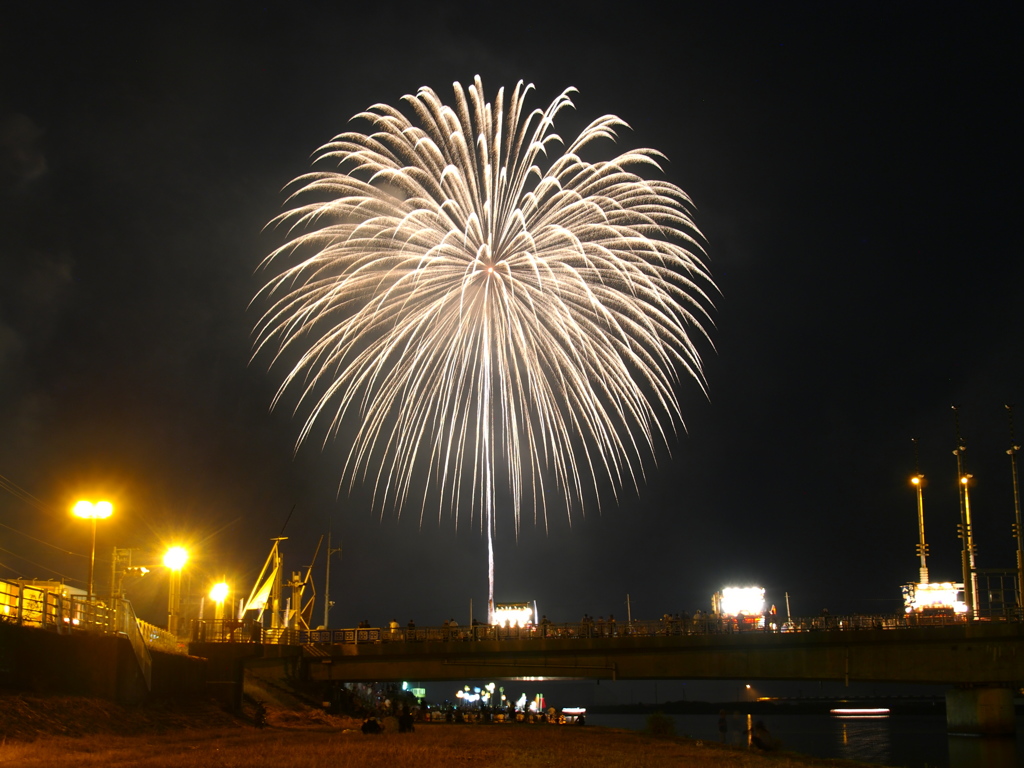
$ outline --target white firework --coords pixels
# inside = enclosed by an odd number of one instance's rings
[[[531,87],[518,83],[506,101],[504,89],[488,104],[479,76],[467,90],[456,82],[452,107],[427,87],[404,97],[405,111],[381,103],[356,116],[369,130],[344,132],[319,149],[314,171],[296,180],[290,209],[271,223],[286,228],[288,242],[268,256],[262,267],[273,274],[256,298],[269,307],[256,326],[257,352],[268,347],[290,366],[274,404],[290,389],[299,393],[296,411],[306,415],[297,448],[318,424],[327,425],[325,440],[354,425],[342,477],[373,484],[375,506],[403,508],[415,491],[421,522],[429,500],[456,517],[480,515],[489,540],[489,605],[493,605],[493,543],[496,488],[507,489],[517,532],[524,507],[546,525],[551,494],[570,514],[605,479],[616,489],[640,483],[644,463],[681,423],[678,384],[684,375],[704,384],[696,338],[706,338],[709,278],[688,195],[668,181],[644,179],[639,172],[660,169],[661,154],[649,149],[630,150],[602,163],[584,160],[580,153],[596,140],[614,140],[624,121],[608,114],[592,122],[567,146],[553,130],[556,114],[572,104],[568,88],[544,110],[523,111]]]

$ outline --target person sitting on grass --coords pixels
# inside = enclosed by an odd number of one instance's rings
[[[771,735],[762,721],[758,720],[755,724],[751,732],[751,744],[763,751],[772,751],[779,748],[779,742]]]

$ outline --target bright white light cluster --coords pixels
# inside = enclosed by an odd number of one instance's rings
[[[967,613],[967,607],[965,602],[958,599],[958,594],[964,589],[961,583],[941,582],[937,583],[924,583],[908,584],[904,589],[905,611],[909,613],[917,613],[929,609],[951,608],[957,614]]]
[[[764,588],[756,587],[727,587],[722,590],[719,605],[719,613],[724,616],[755,615],[764,614]]]
[[[529,604],[497,604],[494,609],[494,624],[500,626],[504,626],[507,620],[511,626],[525,627],[529,624],[534,623],[534,612],[532,608]]]

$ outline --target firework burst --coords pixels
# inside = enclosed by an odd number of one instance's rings
[[[670,182],[644,179],[640,172],[660,169],[660,154],[648,149],[629,150],[605,162],[587,162],[593,141],[614,139],[625,123],[612,115],[596,119],[567,145],[553,130],[558,112],[571,105],[569,88],[543,110],[524,111],[524,100],[532,87],[518,83],[507,99],[503,88],[489,104],[479,78],[466,90],[456,82],[452,107],[428,87],[404,98],[404,111],[381,103],[356,116],[369,130],[344,132],[320,149],[312,172],[293,181],[292,208],[271,223],[287,231],[287,241],[262,263],[271,276],[257,298],[267,309],[256,326],[256,347],[289,369],[275,401],[294,388],[304,421],[297,444],[307,440],[316,424],[325,424],[325,442],[351,422],[353,433],[342,475],[350,483],[372,483],[375,506],[404,508],[414,492],[421,522],[428,506],[481,519],[488,535],[491,599],[493,594],[493,540],[496,488],[508,489],[517,532],[524,508],[545,525],[552,496],[570,513],[606,478],[615,489],[641,482],[644,462],[681,422],[677,391],[680,377],[704,383],[695,338],[705,338],[710,281],[687,194]]]

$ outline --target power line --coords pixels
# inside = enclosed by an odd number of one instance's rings
[[[27,538],[33,541],[52,548],[63,554],[79,557],[86,559],[90,556],[64,549],[45,541],[32,536],[3,523],[0,523],[0,527],[4,528]]]
[[[53,514],[53,510],[45,504],[37,497],[19,486],[7,477],[0,475],[0,489],[7,491],[20,500],[39,511],[49,514]],[[0,522],[0,526],[35,542],[52,548],[63,554],[84,558],[88,558],[90,556],[68,550],[33,536],[6,524]]]
[[[39,499],[29,492],[19,486],[7,477],[0,475],[0,489],[7,491],[20,500],[42,512],[52,513],[52,510]]]
[[[0,552],[3,552],[38,568],[40,568],[61,577],[65,582],[70,581],[75,581],[81,583],[85,583],[80,579],[74,578],[41,564],[35,562],[4,548],[0,548]],[[18,572],[8,566],[4,566],[13,572]]]

